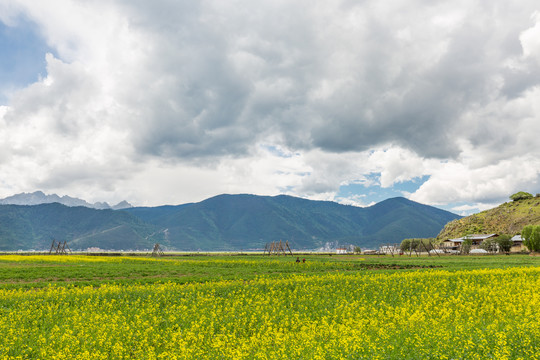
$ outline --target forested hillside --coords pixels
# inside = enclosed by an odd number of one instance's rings
[[[147,237],[155,232],[155,227],[126,212],[110,210],[98,210],[85,207],[70,207],[56,203],[30,206],[26,205],[0,205],[0,250],[4,251],[25,250],[44,250],[49,248],[53,239],[60,241],[67,241],[71,249],[85,249],[89,247],[99,247],[105,249],[141,249],[152,248],[153,240]]]
[[[376,248],[381,244],[399,242],[406,237],[434,237],[447,222],[460,217],[449,212],[401,198],[389,199],[368,208],[353,207],[326,201],[314,201],[282,195],[273,197],[249,195],[220,195],[198,203],[182,205],[177,207],[135,208],[124,210],[140,217],[162,229],[167,229],[168,244],[174,248],[191,250],[204,249],[230,250],[249,249],[262,249],[268,241],[287,240],[297,249],[315,249],[329,242],[339,244],[353,244],[366,248]]]
[[[85,207],[69,207],[57,203],[28,206],[24,205],[0,205],[0,250],[6,251],[27,250],[48,250],[53,239],[57,241],[67,241],[72,250],[85,250],[91,247],[112,250],[136,250],[151,249],[157,241],[166,249],[190,251],[252,250],[264,248],[266,243],[279,240],[288,241],[295,250],[314,250],[325,246],[356,245],[365,248],[377,248],[380,244],[401,242],[403,238],[435,236],[447,222],[458,217],[454,214],[402,198],[389,199],[368,208],[354,207],[326,201],[314,201],[287,196],[220,195],[198,203],[118,210],[98,210]]]

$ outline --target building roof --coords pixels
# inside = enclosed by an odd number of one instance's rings
[[[483,240],[494,237],[498,236],[498,234],[495,233],[491,234],[473,234],[467,235],[463,237],[452,239],[448,239],[444,241],[448,241],[456,243],[461,243],[468,239],[473,240]]]
[[[448,241],[456,243],[461,243],[465,240],[462,238],[458,238],[454,239],[449,239],[444,241]]]
[[[473,234],[467,235],[461,239],[481,240],[483,240],[489,238],[498,236],[498,234],[494,233],[492,234]]]
[[[519,234],[514,236],[510,239],[515,242],[523,241],[523,237],[522,239],[521,234],[520,236]]]

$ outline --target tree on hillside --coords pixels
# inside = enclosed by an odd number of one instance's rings
[[[523,242],[526,247],[531,251],[536,252],[540,252],[540,225],[528,225],[523,228],[521,235],[524,240]]]
[[[516,201],[533,198],[533,195],[529,193],[522,191],[519,192],[514,194],[510,196],[510,199],[514,201]]]
[[[497,244],[500,251],[506,253],[510,252],[511,248],[513,245],[513,243],[510,235],[501,235],[494,240]]]
[[[467,238],[468,239],[465,239],[461,246],[461,253],[464,254],[469,254],[472,246],[472,240]]]
[[[496,253],[498,250],[498,245],[495,239],[486,239],[480,244],[480,248],[485,250],[491,253]]]

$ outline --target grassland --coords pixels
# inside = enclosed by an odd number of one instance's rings
[[[173,257],[168,258],[66,256],[0,256],[0,350],[0,359],[339,359],[345,358],[358,359],[540,359],[540,323],[536,320],[540,309],[540,258],[522,255],[470,257],[420,257],[304,256],[307,262],[298,264],[290,257],[240,256]]]

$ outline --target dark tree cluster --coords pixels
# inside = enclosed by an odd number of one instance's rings
[[[510,196],[510,199],[514,201],[529,199],[533,198],[533,195],[529,193],[522,191],[519,192],[514,194]]]

